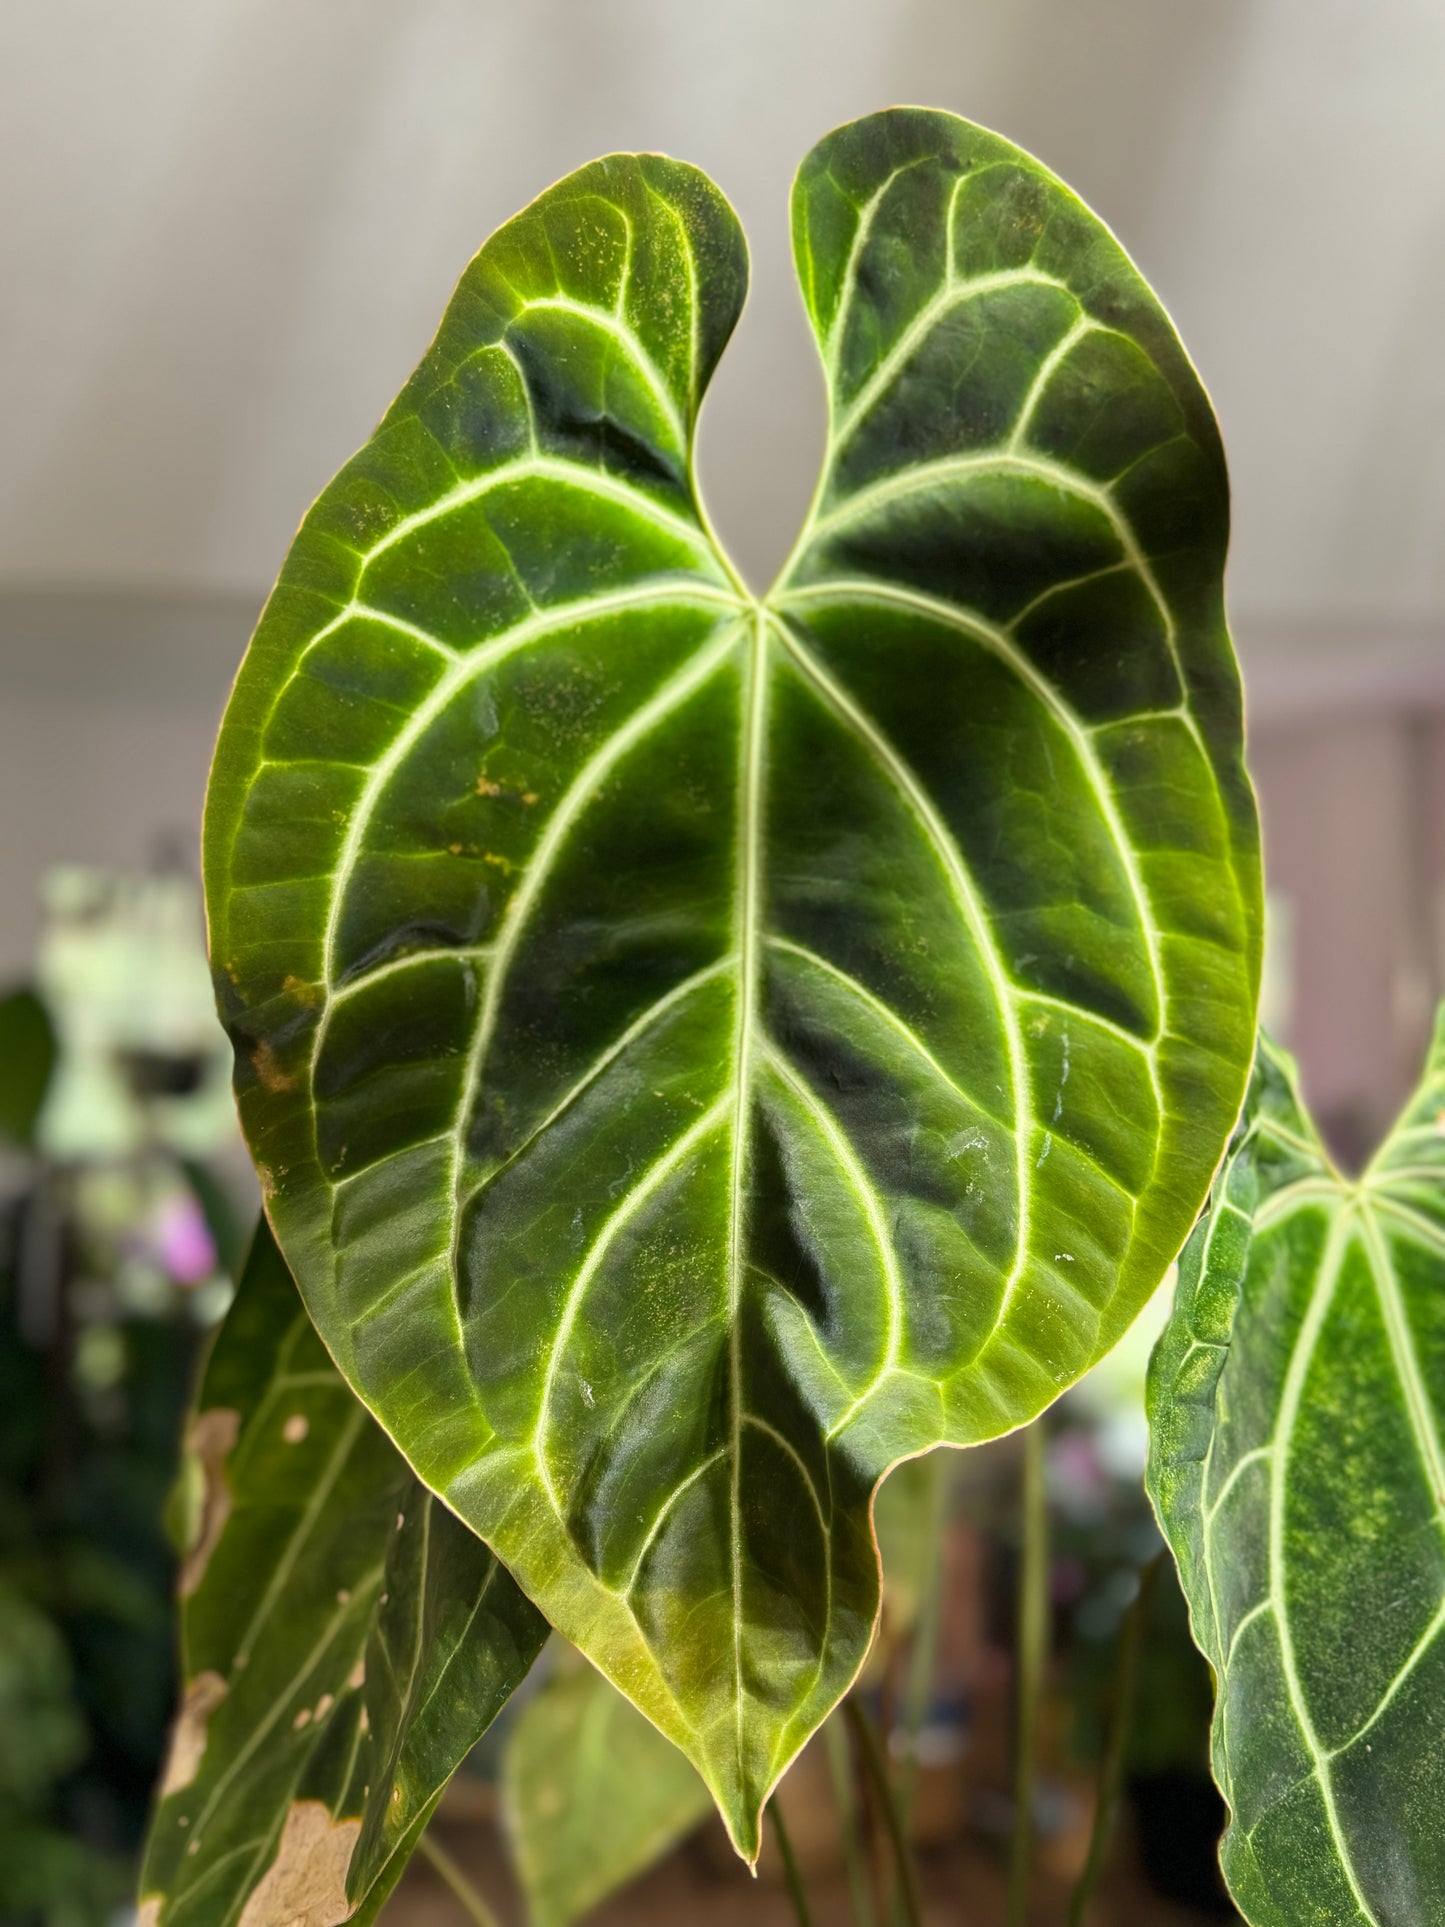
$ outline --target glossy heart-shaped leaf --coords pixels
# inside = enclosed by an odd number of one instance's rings
[[[329,1927],[345,1918],[372,1919],[393,1886],[453,1771],[527,1672],[547,1633],[546,1624],[483,1544],[425,1489],[344,1383],[321,1345],[264,1223],[207,1364],[188,1438],[189,1548],[181,1574],[184,1695],[141,1873],[141,1927]]]
[[[1221,1858],[1234,1897],[1254,1927],[1439,1927],[1445,1920],[1445,1167],[1445,1014],[1423,1085],[1360,1182],[1336,1174],[1300,1101],[1288,1060],[1263,1042],[1246,1115],[1213,1202],[1182,1259],[1175,1309],[1155,1354],[1150,1380],[1150,1492],[1181,1571],[1196,1638],[1217,1674],[1214,1771],[1232,1811]]]
[[[793,198],[798,269],[829,386],[831,434],[817,507],[775,592],[754,601],[716,548],[691,479],[696,410],[744,296],[745,246],[727,202],[695,169],[655,156],[614,156],[565,179],[488,242],[464,276],[433,346],[378,431],[307,516],[242,670],[216,755],[205,837],[213,961],[247,1131],[287,1256],[334,1357],[425,1478],[496,1548],[551,1619],[693,1758],[750,1858],[765,1794],[858,1671],[878,1609],[869,1495],[899,1457],[1001,1433],[1037,1412],[1108,1347],[1160,1279],[1192,1222],[1237,1111],[1251,1052],[1259,919],[1256,821],[1242,766],[1237,679],[1221,605],[1227,482],[1209,405],[1163,313],[1108,231],[1034,160],[953,116],[902,110],[834,133],[805,162]]]
[[[507,1827],[532,1927],[566,1927],[658,1860],[694,1829],[711,1805],[708,1791],[688,1761],[593,1668],[575,1663],[552,1677],[522,1709],[506,1746],[503,1782]]]

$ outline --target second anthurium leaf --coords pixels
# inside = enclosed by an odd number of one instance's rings
[[[453,1772],[532,1665],[548,1627],[486,1547],[423,1487],[329,1361],[264,1222],[206,1366],[188,1440],[182,1511],[189,1513],[181,1581],[183,1698],[142,1868],[140,1927],[320,1927],[376,1917]]]
[[[693,1759],[749,1859],[767,1792],[859,1671],[879,1607],[870,1494],[900,1457],[997,1435],[1031,1418],[1107,1349],[1157,1284],[1190,1228],[1239,1107],[1251,1055],[1260,917],[1257,835],[1222,597],[1228,487],[1213,415],[1165,315],[1108,230],[1042,165],[952,115],[899,109],[838,130],[807,158],[794,189],[795,257],[827,381],[831,431],[816,508],[775,590],[755,600],[718,550],[692,481],[697,409],[745,295],[746,251],[734,212],[703,174],[661,156],[611,156],[563,180],[489,240],[465,273],[430,350],[375,434],[307,516],[253,641],[222,729],[206,812],[207,890],[218,1001],[236,1044],[240,1106],[280,1240],[330,1352],[419,1472],[496,1549],[551,1620]]]
[[[1149,1490],[1179,1565],[1196,1638],[1217,1675],[1214,1771],[1232,1812],[1221,1859],[1234,1898],[1253,1927],[1440,1927],[1445,1918],[1445,1182],[1445,1011],[1421,1088],[1361,1180],[1352,1183],[1335,1172],[1298,1095],[1290,1062],[1264,1042],[1244,1118],[1212,1204],[1182,1259],[1176,1304],[1151,1366]]]
[[[508,1740],[503,1777],[507,1827],[532,1927],[566,1927],[653,1863],[691,1832],[710,1808],[709,1792],[687,1760],[592,1667],[574,1661],[560,1669],[523,1707]]]

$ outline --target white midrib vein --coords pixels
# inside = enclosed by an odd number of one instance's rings
[[[880,1263],[886,1307],[884,1342],[880,1360],[869,1382],[854,1395],[849,1406],[831,1424],[826,1435],[829,1441],[838,1435],[897,1366],[902,1346],[904,1285],[883,1206],[856,1153],[834,1116],[776,1048],[764,1043],[764,1054],[769,1067],[808,1113],[864,1214]]]
[[[592,1242],[569,1287],[549,1348],[530,1443],[539,1479],[558,1522],[565,1522],[566,1510],[552,1477],[546,1450],[557,1376],[586,1292],[614,1242],[664,1184],[711,1135],[722,1128],[731,1116],[731,1100],[725,1093],[676,1138],[639,1179],[630,1184],[620,1204],[612,1212]]]
[[[830,453],[834,455],[847,441],[881,394],[888,388],[911,355],[947,311],[963,302],[1016,286],[1048,287],[1077,299],[1065,282],[1034,269],[1007,269],[957,280],[950,276],[926,306],[922,307],[834,424]]]
[[[323,974],[328,993],[337,987],[337,942],[347,889],[361,855],[378,803],[387,785],[425,733],[462,689],[512,654],[544,636],[640,607],[700,603],[736,607],[735,598],[727,590],[704,583],[673,583],[652,581],[632,589],[581,598],[551,607],[518,624],[457,660],[413,711],[372,767],[353,807],[336,860],[323,940]],[[328,1009],[318,1024],[313,1049],[313,1072],[325,1037]]]
[[[688,440],[686,424],[666,382],[651,357],[643,353],[636,334],[628,327],[621,312],[626,284],[624,277],[619,290],[619,311],[611,314],[604,310],[562,295],[530,298],[525,305],[524,313],[550,310],[567,314],[595,326],[615,340],[629,355],[642,377],[667,425],[680,457],[685,455]]]
[[[354,1618],[360,1626],[365,1624],[364,1606],[372,1589],[380,1585],[385,1567],[383,1561],[353,1581],[348,1599],[338,1604],[329,1617],[324,1628],[286,1684],[278,1689],[266,1714],[228,1764],[191,1827],[191,1841],[199,1841],[210,1818],[275,1724],[283,1715],[300,1685],[309,1677],[334,1641],[341,1626]]]
[[[1284,1526],[1289,1450],[1315,1348],[1333,1300],[1354,1230],[1352,1204],[1346,1204],[1333,1223],[1311,1297],[1298,1333],[1283,1386],[1271,1444],[1269,1511],[1269,1596],[1277,1631],[1286,1691],[1311,1763],[1340,1865],[1363,1917],[1373,1927],[1381,1926],[1361,1888],[1335,1800],[1329,1750],[1322,1745],[1306,1703],[1298,1669],[1284,1586],[1285,1561]]]
[[[1368,1195],[1363,1198],[1359,1213],[1371,1269],[1396,1374],[1400,1382],[1415,1445],[1437,1514],[1445,1511],[1445,1452],[1432,1415],[1432,1408],[1396,1276]]]
[[[316,1480],[304,1509],[287,1540],[283,1553],[277,1561],[266,1589],[251,1618],[233,1657],[232,1666],[243,1665],[249,1660],[254,1641],[263,1629],[275,1602],[282,1592],[306,1541],[319,1518],[369,1416],[359,1403],[347,1416],[323,1471]]]
[[[769,660],[765,613],[760,607],[753,618],[746,691],[746,712],[740,747],[738,834],[734,890],[735,951],[740,963],[733,1053],[733,1114],[727,1264],[730,1482],[729,1502],[730,1556],[733,1600],[734,1730],[738,1784],[744,1785],[743,1605],[744,1549],[742,1542],[741,1469],[744,1395],[740,1324],[746,1262],[745,1191],[752,1084],[752,1050],[758,1003],[761,864],[768,704]]]
[[[1243,1634],[1266,1611],[1276,1624],[1285,1686],[1321,1795],[1341,1869],[1365,1921],[1378,1921],[1361,1888],[1333,1794],[1332,1764],[1361,1742],[1379,1722],[1445,1629],[1444,1599],[1368,1715],[1342,1742],[1324,1747],[1308,1711],[1299,1674],[1285,1593],[1284,1514],[1290,1446],[1312,1360],[1356,1229],[1369,1271],[1420,1466],[1437,1512],[1445,1508],[1445,1455],[1394,1270],[1376,1214],[1380,1211],[1400,1217],[1393,1199],[1380,1193],[1387,1174],[1354,1187],[1324,1175],[1296,1181],[1275,1194],[1254,1215],[1255,1232],[1277,1229],[1301,1210],[1333,1203],[1332,1224],[1291,1356],[1270,1441],[1244,1454],[1203,1512],[1204,1566],[1213,1595],[1213,1555],[1210,1544],[1213,1522],[1248,1467],[1261,1462],[1269,1463],[1269,1589],[1237,1623],[1221,1662],[1227,1674]],[[1306,1140],[1267,1119],[1269,1135],[1303,1146]]]
[[[911,611],[971,636],[1002,661],[1057,722],[1072,745],[1115,849],[1139,918],[1156,999],[1156,1031],[1151,1039],[1129,1037],[1147,1059],[1152,1088],[1162,1116],[1165,1102],[1158,1069],[1158,1046],[1167,1027],[1168,997],[1157,926],[1139,865],[1121,818],[1115,794],[1100,761],[1090,729],[1008,633],[974,611],[966,611],[945,600],[889,583],[862,578],[837,580],[786,594],[781,602],[871,600]]]
[[[454,1279],[458,1273],[466,1135],[480,1092],[484,1069],[515,954],[535,903],[572,828],[611,769],[652,730],[693,696],[735,650],[738,624],[731,624],[686,662],[618,727],[585,763],[549,817],[522,878],[501,919],[480,1010],[468,1056],[452,1132],[451,1262]]]
[[[1003,1325],[1029,1256],[1031,1168],[1034,1127],[1028,1065],[1021,1028],[1011,993],[1011,985],[986,914],[955,841],[923,786],[866,714],[782,619],[774,620],[774,630],[804,676],[850,726],[875,757],[917,819],[947,879],[961,917],[973,941],[993,995],[1004,1034],[1015,1118],[1017,1213],[1015,1260],[1006,1279],[990,1336]]]
[[[939,483],[997,471],[1014,471],[1050,485],[1089,504],[1107,521],[1123,556],[1155,606],[1182,695],[1187,696],[1188,683],[1179,653],[1177,622],[1137,534],[1107,485],[1096,483],[1068,465],[1039,455],[1017,453],[1011,443],[962,456],[948,456],[909,466],[850,494],[839,506],[816,519],[811,533],[815,537],[864,517],[878,507]],[[1201,746],[1197,724],[1187,707],[1179,711],[1181,723]]]

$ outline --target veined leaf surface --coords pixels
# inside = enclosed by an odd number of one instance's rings
[[[532,1927],[567,1927],[660,1858],[695,1828],[711,1806],[708,1791],[688,1761],[593,1667],[559,1670],[523,1708],[507,1742],[503,1780],[507,1828]]]
[[[263,1222],[205,1372],[187,1446],[194,1493],[190,1550],[182,1570],[183,1701],[141,1874],[142,1927],[331,1927],[345,1918],[372,1919],[401,1872],[452,1772],[527,1672],[548,1627],[486,1547],[420,1484],[328,1359]]]
[[[832,432],[816,509],[777,588],[755,601],[715,545],[692,480],[696,411],[745,293],[745,244],[728,203],[696,169],[656,156],[612,156],[562,181],[482,247],[412,382],[305,521],[243,667],[215,759],[205,838],[213,962],[246,1126],[282,1244],[332,1353],[421,1473],[495,1547],[549,1616],[695,1761],[749,1858],[765,1794],[857,1672],[878,1610],[869,1496],[888,1465],[937,1443],[982,1440],[1027,1420],[1110,1346],[1176,1255],[1234,1122],[1250,1059],[1260,923],[1256,820],[1242,765],[1237,678],[1221,605],[1227,481],[1209,404],[1155,299],[1105,228],[1036,161],[953,116],[906,109],[840,129],[806,160],[793,195],[798,271],[828,380]]]
[[[1445,1019],[1441,1020],[1423,1086],[1358,1185],[1334,1172],[1297,1094],[1289,1061],[1263,1042],[1245,1118],[1211,1206],[1182,1259],[1176,1304],[1150,1370],[1150,1492],[1181,1571],[1196,1638],[1217,1674],[1214,1771],[1232,1811],[1221,1859],[1236,1902],[1257,1927],[1438,1927],[1445,1919],[1445,1169]]]

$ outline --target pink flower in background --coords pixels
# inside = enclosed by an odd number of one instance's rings
[[[198,1201],[190,1192],[177,1192],[165,1199],[157,1215],[157,1243],[162,1263],[171,1276],[182,1285],[196,1285],[212,1275],[218,1265],[216,1248]]]

